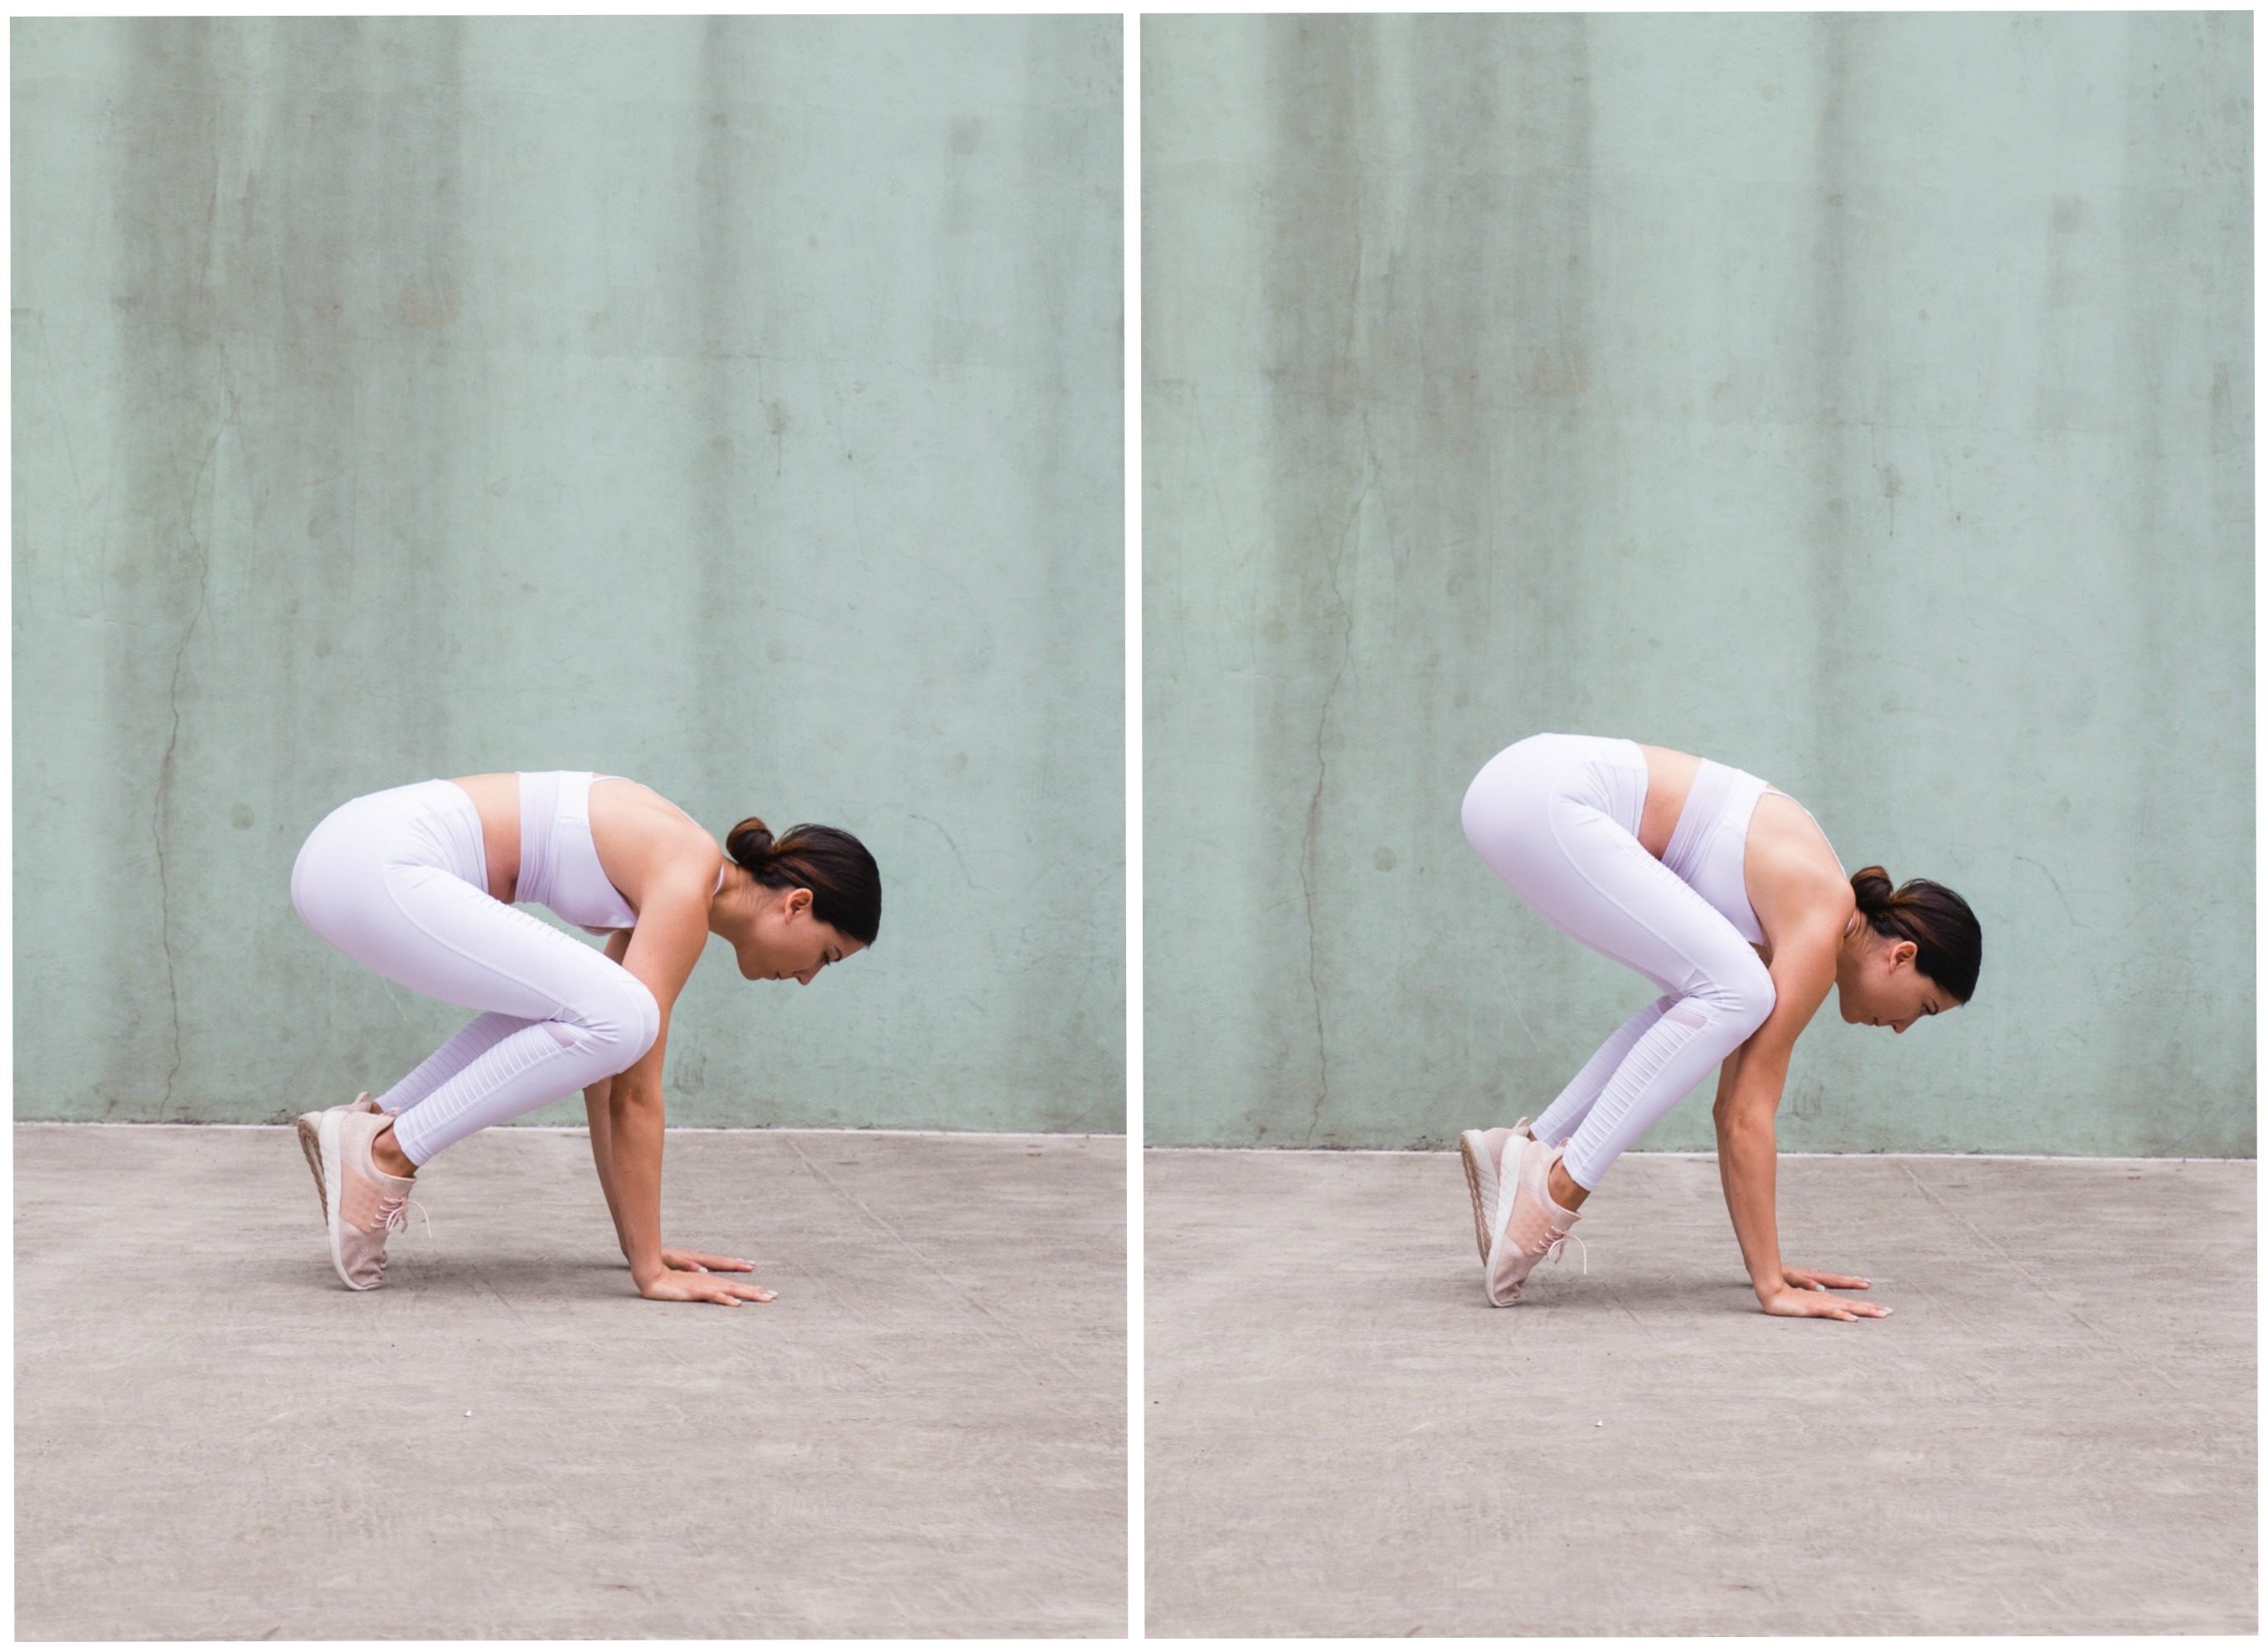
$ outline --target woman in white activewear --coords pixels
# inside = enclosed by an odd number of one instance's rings
[[[387,1237],[401,1226],[417,1169],[462,1137],[583,1090],[600,1181],[638,1291],[651,1299],[726,1303],[770,1300],[773,1292],[713,1275],[751,1269],[748,1261],[666,1247],[661,1243],[662,1072],[672,1007],[711,933],[729,940],[746,979],[811,981],[820,970],[871,944],[878,930],[881,896],[876,863],[853,836],[825,826],[799,826],[777,841],[760,819],[742,820],[720,845],[675,805],[627,778],[547,771],[433,780],[370,794],[339,807],[310,834],[294,865],[291,893],[298,913],[322,940],[405,987],[482,1013],[384,1095],[302,1116],[298,1128],[322,1203],[335,1268],[350,1289],[381,1284]],[[513,902],[535,903],[607,940],[603,954],[514,909]]]
[[[1944,886],[1917,879],[1896,889],[1879,866],[1848,875],[1809,812],[1755,777],[1687,754],[1618,739],[1539,734],[1499,752],[1472,781],[1462,808],[1466,837],[1491,870],[1557,929],[1648,978],[1664,995],[1622,1025],[1532,1125],[1464,1132],[1461,1143],[1489,1302],[1509,1307],[1538,1260],[1557,1257],[1581,1206],[1613,1161],[1715,1066],[1720,1070],[1714,1113],[1721,1181],[1744,1259],[1765,1313],[1847,1319],[1890,1312],[1876,1303],[1822,1294],[1829,1289],[1870,1289],[1867,1280],[1782,1265],[1775,1221],[1775,1117],[1794,1042],[1833,985],[1844,1021],[1899,1031],[1970,999],[1981,962],[1981,930],[1967,903]]]

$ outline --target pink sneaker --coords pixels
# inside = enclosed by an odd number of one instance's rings
[[[328,1222],[328,1203],[322,1174],[319,1132],[319,1124],[324,1111],[378,1111],[367,1091],[358,1095],[353,1102],[328,1110],[320,1110],[303,1114],[297,1119],[297,1136],[318,1191]]]
[[[331,1255],[335,1271],[350,1290],[372,1289],[382,1283],[387,1241],[392,1232],[407,1228],[411,1178],[393,1176],[379,1169],[372,1160],[372,1143],[390,1121],[390,1115],[342,1107],[319,1114],[318,1131]]]
[[[1472,1206],[1477,1247],[1484,1266],[1489,1259],[1499,1185],[1504,1178],[1498,1174],[1510,1140],[1516,1135],[1525,1143],[1529,1137],[1529,1120],[1523,1117],[1514,1127],[1465,1131],[1461,1137],[1460,1150]]]
[[[1515,1166],[1509,1150],[1498,1174],[1498,1201],[1484,1287],[1491,1305],[1507,1308],[1518,1301],[1526,1279],[1538,1261],[1557,1259],[1580,1214],[1557,1206],[1549,1195],[1549,1173],[1564,1154],[1565,1142],[1547,1150],[1539,1143],[1515,1138],[1512,1146],[1521,1147]]]

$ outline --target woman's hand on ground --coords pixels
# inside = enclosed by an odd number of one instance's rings
[[[1887,1316],[1893,1310],[1878,1303],[1830,1296],[1820,1286],[1790,1284],[1775,1292],[1757,1292],[1763,1311],[1772,1316],[1824,1317],[1844,1320]],[[1783,1270],[1791,1281],[1800,1274],[1810,1277],[1807,1270]],[[1817,1275],[1822,1280],[1841,1280],[1845,1276]],[[1846,1287],[1857,1287],[1859,1281],[1848,1280]]]
[[[774,1299],[776,1293],[751,1283],[723,1280],[710,1273],[666,1268],[652,1278],[638,1281],[641,1296],[656,1301],[703,1302],[738,1307],[743,1302],[764,1302]]]
[[[1871,1289],[1871,1282],[1862,1278],[1837,1274],[1817,1270],[1784,1267],[1781,1273],[1789,1288],[1815,1290],[1831,1289]]]
[[[660,1252],[662,1263],[669,1269],[686,1272],[750,1272],[754,1265],[747,1260],[694,1250],[677,1249],[665,1246]]]

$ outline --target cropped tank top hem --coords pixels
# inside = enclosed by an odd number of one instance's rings
[[[593,934],[604,935],[635,929],[638,914],[607,876],[598,857],[590,825],[588,794],[596,778],[622,778],[584,771],[519,772],[520,860],[516,900],[544,905],[563,919]],[[716,889],[722,889],[725,870],[720,867]]]

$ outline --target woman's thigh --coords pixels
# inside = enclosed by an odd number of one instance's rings
[[[489,896],[453,868],[430,820],[400,793],[379,793],[341,808],[312,835],[295,867],[292,895],[302,917],[324,941],[400,985],[443,1001],[533,1021],[581,1020],[593,1012],[624,1014],[623,1000],[645,994],[626,970],[595,949]]]
[[[1729,921],[1643,848],[1627,829],[1596,807],[1559,794],[1514,800],[1492,836],[1488,862],[1515,893],[1560,931],[1642,976],[1665,992],[1685,997],[1732,979],[1745,979],[1761,968],[1756,955]]]

